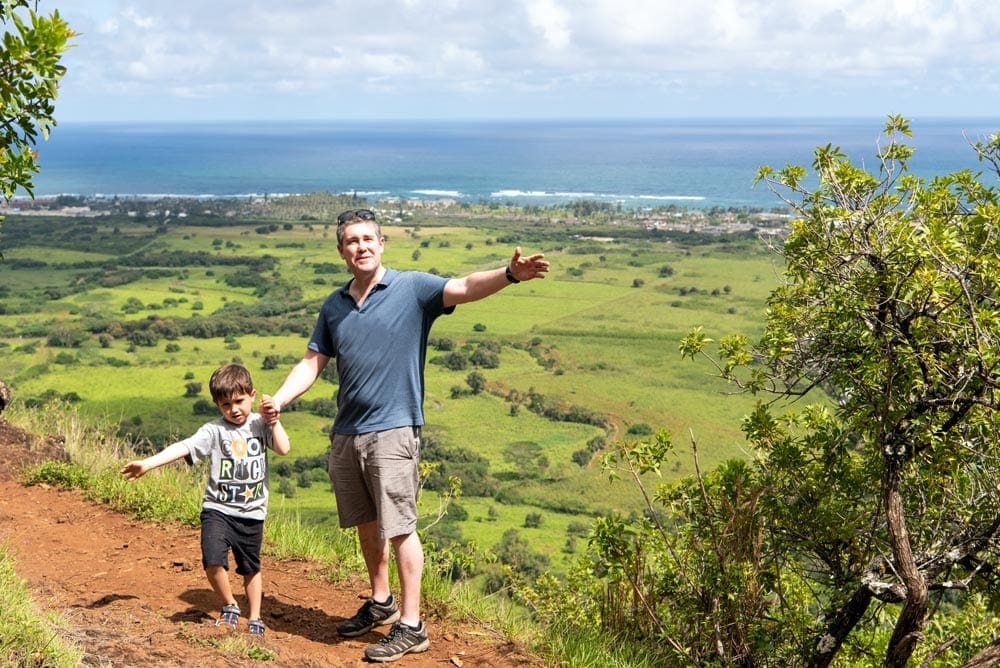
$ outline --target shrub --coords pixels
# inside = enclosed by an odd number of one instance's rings
[[[497,353],[480,346],[470,355],[469,360],[472,364],[478,367],[491,369],[500,367],[500,359]]]
[[[629,426],[627,430],[627,434],[642,436],[654,434],[654,429],[647,423],[636,423]]]
[[[193,412],[197,415],[213,415],[217,414],[218,410],[214,403],[204,398],[196,401],[193,405]]]
[[[455,351],[444,357],[443,362],[444,366],[450,370],[455,371],[465,370],[468,366],[469,362],[468,358],[463,352]]]

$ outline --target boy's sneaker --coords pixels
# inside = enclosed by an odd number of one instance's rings
[[[239,605],[231,604],[223,606],[220,617],[217,621],[215,625],[228,625],[235,628],[238,624],[240,613]]]
[[[339,635],[343,637],[356,637],[366,633],[376,626],[392,623],[399,619],[400,613],[391,594],[386,604],[380,604],[369,598],[359,609],[354,616],[339,623],[336,628]]]
[[[418,628],[414,628],[401,622],[394,623],[389,633],[377,642],[367,647],[364,654],[368,660],[376,662],[389,662],[397,660],[407,653],[417,653],[425,651],[430,647],[429,638],[422,620]]]
[[[266,627],[261,619],[252,619],[248,621],[248,629],[250,634],[256,636],[263,636],[265,633]]]

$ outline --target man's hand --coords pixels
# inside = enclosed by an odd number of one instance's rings
[[[272,396],[266,394],[261,396],[260,407],[260,413],[267,424],[272,425],[278,422],[280,418],[280,409],[275,402]]]
[[[519,281],[524,281],[536,278],[544,278],[544,274],[548,272],[550,267],[550,263],[544,259],[544,253],[538,253],[528,256],[522,256],[522,248],[517,246],[509,264],[511,274]]]

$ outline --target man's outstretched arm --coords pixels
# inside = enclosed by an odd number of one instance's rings
[[[549,270],[550,263],[544,259],[544,254],[538,253],[523,257],[521,248],[517,247],[508,265],[496,269],[474,272],[462,278],[452,279],[446,283],[443,295],[443,303],[446,308],[460,304],[475,301],[494,294],[510,284],[540,278]]]

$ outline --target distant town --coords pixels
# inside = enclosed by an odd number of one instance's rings
[[[142,221],[165,223],[171,221],[182,222],[190,218],[255,219],[273,219],[318,222],[333,220],[339,211],[356,206],[367,206],[377,211],[386,224],[405,224],[412,219],[441,218],[539,220],[562,224],[585,225],[589,224],[641,226],[646,229],[709,234],[744,233],[756,232],[762,235],[784,235],[793,216],[788,210],[732,209],[685,207],[673,205],[651,208],[629,208],[606,203],[583,200],[552,206],[523,205],[490,201],[471,204],[446,198],[413,200],[388,199],[372,202],[349,195],[322,193],[297,195],[259,195],[240,197],[163,197],[107,196],[88,197],[73,195],[14,199],[6,207],[0,206],[0,216],[14,215],[76,217],[122,216]]]

